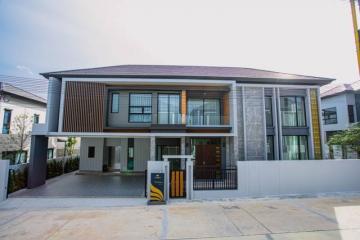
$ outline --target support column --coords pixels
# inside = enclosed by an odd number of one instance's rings
[[[186,148],[185,137],[181,137],[181,150],[180,148],[181,155],[185,155],[186,153]]]
[[[39,186],[45,184],[46,179],[47,163],[47,155],[48,141],[48,137],[40,135],[31,136],[30,161],[28,175],[28,188],[34,188]]]
[[[156,159],[156,140],[155,136],[151,136],[150,139],[150,161],[155,161]]]

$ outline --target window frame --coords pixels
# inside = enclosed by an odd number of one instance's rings
[[[297,159],[283,159],[286,160],[309,160],[309,136],[307,135],[286,135],[281,138],[283,138],[282,145],[283,150],[284,148],[284,138],[287,137],[297,137],[297,147],[298,153]],[[300,148],[301,144],[300,143],[300,139],[301,137],[305,137],[306,139],[306,159],[300,159],[301,153]],[[283,151],[283,156],[284,154],[284,149]]]
[[[10,109],[4,109],[3,123],[2,130],[2,134],[10,134],[11,122],[12,114],[12,110]],[[6,113],[9,113],[8,121],[5,126],[5,121]],[[8,129],[5,131],[3,130]]]
[[[111,92],[111,97],[110,106],[111,110],[110,108],[110,113],[119,113],[120,107],[120,93],[118,92]],[[114,111],[114,95],[117,95],[118,96],[117,105],[117,109],[118,110]]]
[[[337,116],[337,108],[335,107],[329,107],[331,108],[322,109],[322,114],[324,125],[338,124],[336,123],[338,123]],[[325,119],[325,115],[326,117],[325,112],[328,111],[334,111],[335,113],[335,118],[329,118]],[[329,121],[331,120],[336,120],[334,121]],[[334,109],[336,110],[331,110]]]
[[[48,161],[49,159],[53,159],[54,157],[54,148],[48,148],[47,151],[47,157]],[[51,152],[51,156],[53,157],[49,158],[49,152]]]
[[[271,96],[265,96],[265,115],[266,127],[274,127],[273,111],[273,97]],[[266,117],[267,116],[266,114],[267,110],[266,105],[266,100],[269,99],[270,99],[270,110],[271,120],[271,124],[268,124]]]
[[[280,101],[281,123],[282,127],[289,128],[301,128],[308,127],[307,120],[307,110],[305,101],[305,97],[304,96],[294,95],[288,95],[284,96],[280,96]],[[296,126],[286,125],[284,125],[284,121],[282,121],[282,114],[281,99],[284,98],[293,98],[295,99],[296,113]],[[298,112],[299,112],[298,109],[297,99],[299,98],[303,100],[303,102],[302,100],[304,111],[304,121],[305,125],[299,125]]]
[[[354,105],[350,105],[352,104],[348,105],[347,104],[348,116],[349,123],[354,123],[355,121],[355,116]]]
[[[33,114],[33,124],[38,124],[40,119],[40,114]],[[35,121],[36,120],[38,121]]]
[[[221,98],[189,98],[187,101],[187,107],[186,105],[187,112],[187,114],[186,112],[188,119],[191,116],[189,112],[189,102],[192,100],[201,100],[202,102],[202,124],[198,125],[201,126],[213,126],[211,125],[206,125],[205,122],[205,101],[208,100],[217,100],[219,104],[219,121],[219,125],[222,125],[222,121],[221,117],[222,113]],[[193,125],[191,126],[195,126],[197,125]],[[188,125],[188,122],[187,123]]]
[[[181,122],[181,120],[180,119],[180,123],[170,123],[170,110],[169,112],[170,106],[170,97],[171,95],[175,95],[179,97],[179,102],[178,107],[179,105],[178,114],[181,115],[181,97],[180,93],[158,93],[157,96],[157,124],[180,124]],[[159,99],[160,95],[167,95],[168,102],[167,103],[167,123],[160,123],[159,114],[159,106],[160,102]]]
[[[87,153],[88,158],[95,158],[95,154],[96,156],[95,151],[95,146],[88,146],[88,155]]]
[[[273,135],[267,135],[266,138],[266,149],[268,146],[269,140],[267,139],[271,138],[272,140],[271,139],[272,146],[271,144],[272,152],[271,150],[272,154],[272,159],[269,159],[268,155],[270,154],[266,151],[267,153],[267,160],[271,160],[269,161],[275,160],[275,136]]]
[[[152,93],[143,93],[131,92],[133,93],[129,93],[129,98],[128,115],[128,123],[152,123]],[[142,106],[136,105],[132,106],[131,103],[131,95],[134,95],[132,94],[143,95],[150,95],[151,97],[150,106]],[[131,121],[131,115],[150,115],[150,120],[148,121]],[[141,108],[141,113],[131,113],[131,108]],[[145,108],[149,108],[151,109],[150,113],[145,113]]]

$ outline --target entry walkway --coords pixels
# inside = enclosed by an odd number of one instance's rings
[[[139,175],[96,175],[78,175],[74,173],[70,173],[48,180],[45,185],[32,189],[27,189],[21,190],[10,195],[10,197],[144,197],[145,189],[144,190],[145,176]]]

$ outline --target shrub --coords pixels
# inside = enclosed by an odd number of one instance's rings
[[[27,187],[28,165],[23,168],[20,168],[15,170],[11,170],[9,171],[8,188],[8,193],[11,193]]]

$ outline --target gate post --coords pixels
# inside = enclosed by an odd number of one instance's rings
[[[10,161],[8,160],[0,160],[0,202],[6,200],[7,196],[8,188],[9,165]]]
[[[187,196],[186,196],[188,200],[192,200],[193,198],[193,164],[192,157],[186,159],[186,177],[187,187],[186,185],[187,191]]]

